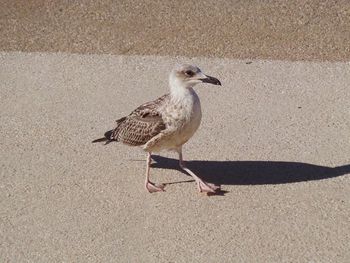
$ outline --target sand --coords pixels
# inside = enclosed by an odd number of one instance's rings
[[[33,51],[86,53],[95,54],[152,55],[197,57],[202,56],[206,57],[268,59],[350,61],[350,2],[346,0],[336,1],[332,0],[312,1],[299,0],[295,1],[236,1],[216,0],[194,1],[190,0],[172,1],[115,1],[111,0],[97,1],[86,1],[4,0],[0,12],[0,49],[10,51]]]
[[[350,171],[349,110],[350,95],[347,88],[350,78],[348,63],[287,62],[279,61],[253,61],[249,65],[244,60],[126,56],[56,54],[4,53],[0,54],[1,102],[1,172],[0,191],[1,239],[0,254],[4,262],[230,262],[346,262],[350,259],[349,248],[349,176]],[[145,153],[138,149],[116,144],[106,146],[89,143],[115,124],[114,120],[128,113],[141,103],[153,99],[167,91],[167,73],[175,62],[187,61],[198,65],[207,73],[219,78],[224,86],[198,85],[197,90],[202,101],[203,121],[199,131],[184,148],[184,154],[191,168],[210,182],[221,183],[223,195],[209,197],[198,193],[195,184],[190,177],[177,170],[176,155],[169,153],[154,157],[155,163],[150,175],[156,183],[168,183],[165,193],[148,194],[144,188]]]
[[[0,12],[0,102],[0,262],[350,262],[350,197],[350,92],[350,49],[350,7],[347,1],[108,1],[2,1]],[[127,114],[143,102],[154,99],[167,91],[167,76],[174,64],[180,62],[192,63],[201,67],[204,72],[220,79],[224,86],[200,85],[196,87],[202,102],[203,120],[200,129],[184,148],[184,156],[190,168],[207,181],[221,184],[222,194],[214,196],[199,194],[191,177],[179,171],[175,153],[155,154],[151,177],[154,182],[166,184],[166,193],[149,194],[144,190],[145,154],[139,149],[116,144],[105,146],[90,143],[115,125],[115,120]]]

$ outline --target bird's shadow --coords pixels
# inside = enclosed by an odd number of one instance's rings
[[[298,162],[272,161],[196,161],[187,161],[186,166],[203,179],[208,182],[217,185],[255,185],[278,184],[284,184],[308,181],[320,180],[337,177],[350,173],[350,164],[336,167],[330,167]],[[158,168],[178,170],[186,174],[188,174],[181,169],[180,169],[178,160],[176,159],[153,155],[152,158],[155,162],[151,167]]]

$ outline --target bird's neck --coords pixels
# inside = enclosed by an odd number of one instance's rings
[[[195,93],[194,89],[191,87],[189,87],[185,86],[178,82],[174,82],[170,81],[170,94],[172,99],[175,100],[180,101],[185,99],[189,97],[192,97]]]

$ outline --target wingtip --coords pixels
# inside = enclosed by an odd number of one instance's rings
[[[103,141],[107,141],[107,138],[103,137],[105,138],[101,138],[93,140],[92,143],[103,142]]]

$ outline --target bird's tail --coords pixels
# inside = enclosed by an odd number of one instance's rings
[[[103,142],[105,141],[106,143],[104,144],[107,144],[115,140],[111,138],[113,131],[114,130],[111,130],[107,131],[104,135],[104,137],[97,139],[93,140],[92,143]]]

